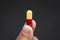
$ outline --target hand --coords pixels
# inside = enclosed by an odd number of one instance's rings
[[[24,25],[21,32],[19,34],[17,38],[15,39],[18,40],[38,40],[38,38],[34,36],[33,35],[34,31],[36,27],[36,23],[33,19],[32,21],[32,26],[31,28],[28,24],[27,26],[26,23]]]

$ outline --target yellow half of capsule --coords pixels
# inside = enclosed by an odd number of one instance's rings
[[[32,11],[30,10],[29,9],[26,13],[26,19],[32,19]]]

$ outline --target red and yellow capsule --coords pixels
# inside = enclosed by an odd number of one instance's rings
[[[30,10],[29,9],[26,13],[26,24],[30,26],[32,26],[32,11]]]

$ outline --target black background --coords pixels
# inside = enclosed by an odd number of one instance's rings
[[[59,18],[60,14],[59,16],[60,12],[60,4],[58,0],[3,0],[1,1],[0,2],[0,18],[1,16],[0,21],[0,40],[15,40],[17,36],[21,30],[23,26],[23,25],[25,22],[25,15],[26,11],[30,9],[31,10],[33,11],[33,19],[36,20],[37,25],[34,35],[38,37],[39,39],[40,40],[59,40],[59,36],[58,38],[59,34],[59,26],[60,28],[59,23]]]

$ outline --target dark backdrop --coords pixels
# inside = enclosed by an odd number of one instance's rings
[[[21,30],[23,25],[25,21],[25,15],[26,11],[30,9],[31,10],[33,11],[33,19],[35,19],[37,23],[37,25],[34,35],[35,33],[35,37],[36,35],[39,39],[40,40],[59,40],[59,36],[58,38],[59,34],[59,16],[60,10],[59,1],[57,0],[3,0],[5,1],[0,1],[0,18],[1,16],[0,21],[0,40],[15,40],[17,36]]]

